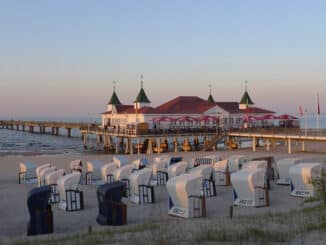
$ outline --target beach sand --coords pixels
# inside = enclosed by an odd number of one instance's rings
[[[70,161],[77,159],[84,161],[97,159],[106,162],[111,162],[113,155],[106,154],[91,154],[87,155],[83,154],[69,155],[63,155],[16,156],[14,155],[0,157],[0,238],[14,238],[26,236],[26,229],[29,216],[26,201],[27,192],[36,186],[36,184],[18,184],[17,174],[19,161],[29,161],[34,162],[40,165],[49,162],[53,164],[58,168],[63,168],[68,170]],[[56,204],[52,206],[54,217],[54,234],[72,233],[82,231],[87,231],[89,225],[96,229],[100,227],[96,222],[96,217],[98,213],[98,204],[96,194],[96,186],[85,186],[83,185],[79,187],[84,193],[84,198],[85,206],[84,210],[73,212],[66,212],[59,209]],[[155,187],[156,204],[139,205],[133,204],[126,200],[124,200],[128,205],[128,225],[136,224],[149,223],[154,221],[170,219],[178,219],[168,215],[168,195],[164,186]],[[303,199],[295,197],[289,195],[289,186],[280,186],[272,183],[272,189],[270,193],[270,207],[257,208],[243,207],[234,207],[234,216],[239,216],[272,212],[285,212],[290,210],[302,208],[301,204]],[[326,162],[326,154],[322,152],[309,152],[303,153],[299,152],[300,145],[293,148],[294,152],[291,156],[286,153],[286,147],[279,147],[270,151],[260,148],[254,153],[249,149],[217,152],[223,159],[235,154],[243,154],[251,158],[262,156],[274,156],[275,160],[288,157],[299,157],[308,162],[312,161],[317,162]],[[216,219],[228,217],[229,208],[233,201],[232,187],[221,187],[217,186],[217,196],[212,198],[207,199],[207,219]],[[174,156],[181,156],[187,161],[191,161],[192,157],[212,154],[215,152],[180,152],[178,153],[165,153]],[[146,156],[147,155],[125,155],[131,160]],[[151,159],[159,155],[155,154],[148,157]],[[326,146],[321,144],[319,150],[324,150],[320,148]]]

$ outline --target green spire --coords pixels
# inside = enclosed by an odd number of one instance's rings
[[[212,95],[213,94],[210,94],[207,100],[209,103],[215,103],[215,101]]]
[[[140,103],[150,103],[150,101],[147,96],[143,88],[143,75],[141,75],[141,88],[137,96],[135,101],[133,102]]]
[[[117,95],[115,90],[115,86],[116,82],[114,80],[113,83],[113,93],[111,97],[109,102],[107,103],[110,105],[121,105],[121,103]]]
[[[215,103],[215,101],[212,95],[212,86],[210,83],[208,87],[209,87],[209,92],[210,94],[207,100],[209,103]]]
[[[245,91],[244,95],[243,95],[241,100],[239,104],[253,105],[254,104],[247,91],[247,83],[249,82],[245,81]]]

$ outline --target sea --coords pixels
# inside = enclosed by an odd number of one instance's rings
[[[82,154],[101,153],[96,148],[96,139],[89,139],[90,145],[89,149],[84,149],[80,133],[78,129],[73,129],[71,133],[73,137],[66,137],[67,133],[65,129],[59,129],[59,136],[54,136],[50,134],[50,129],[47,129],[48,134],[40,134],[36,133],[32,134],[27,132],[5,129],[0,129],[0,156],[7,155],[28,155],[51,154]],[[99,118],[86,119],[76,118],[63,118],[59,121],[74,122],[85,122],[87,123],[100,122]],[[315,116],[307,116],[306,125],[308,129],[316,128],[317,125]],[[326,114],[324,115],[320,115],[319,122],[319,129],[326,129]],[[58,121],[58,118],[33,118],[26,119],[19,119],[22,120],[35,120],[40,121],[44,120],[51,121]],[[301,128],[305,128],[305,121],[303,117],[300,122]],[[37,133],[37,128],[34,129]],[[3,120],[7,120],[4,117]]]

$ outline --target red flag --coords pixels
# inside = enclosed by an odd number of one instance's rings
[[[299,112],[300,116],[303,116],[302,106],[300,104],[299,108]]]
[[[317,114],[320,115],[320,107],[319,98],[319,94],[317,94]]]

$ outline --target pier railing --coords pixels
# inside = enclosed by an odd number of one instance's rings
[[[275,135],[280,134],[284,135],[309,136],[326,136],[326,129],[310,129],[290,128],[250,128],[242,129],[244,128],[240,129],[229,129],[228,132],[237,133],[247,133],[264,134],[268,134]]]
[[[211,135],[216,134],[220,131],[215,127],[199,127],[193,128],[187,127],[183,127],[164,129],[155,129],[139,130],[136,128],[123,128],[103,127],[94,125],[92,126],[81,127],[82,132],[89,133],[103,134],[107,134],[115,136],[130,137],[158,136],[163,136],[186,135],[184,136],[191,135],[203,135],[207,134]]]

